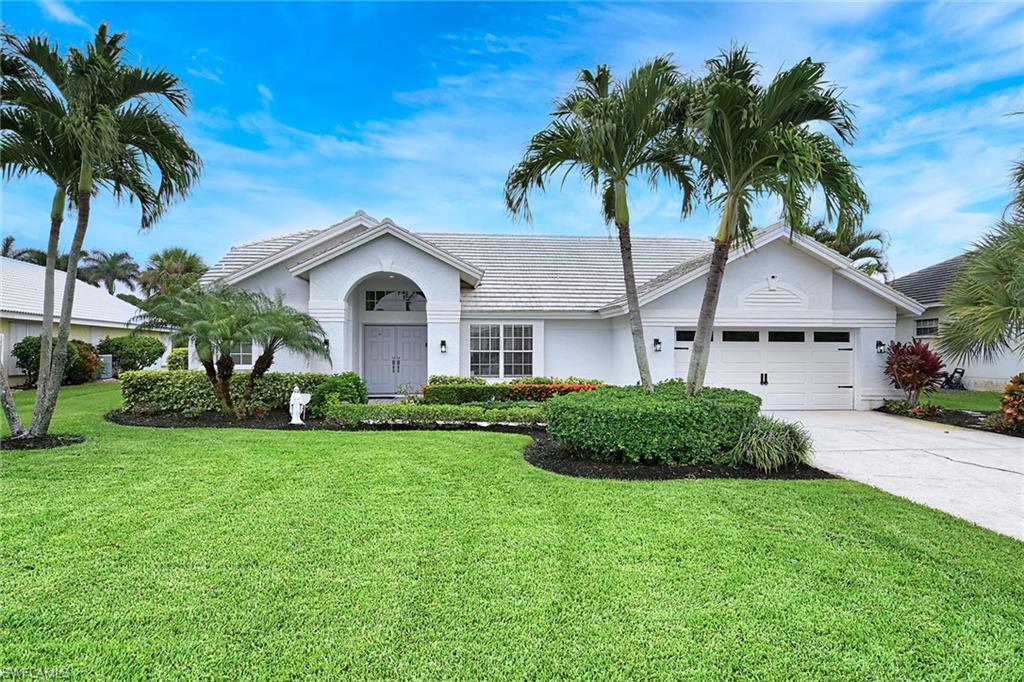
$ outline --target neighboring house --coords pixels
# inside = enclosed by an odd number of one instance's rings
[[[38,336],[42,332],[42,311],[45,268],[29,263],[4,257],[0,261],[0,348],[3,354],[4,368],[14,385],[18,384],[24,372],[18,367],[11,353],[14,344],[28,336]],[[97,344],[104,338],[129,334],[132,330],[131,320],[140,312],[137,308],[102,289],[77,280],[71,320],[70,338]],[[55,271],[55,332],[61,311],[61,301],[67,273]]]
[[[589,376],[620,385],[636,383],[638,375],[627,317],[617,239],[610,236],[588,237],[410,232],[387,219],[377,220],[361,211],[334,226],[235,246],[203,278],[270,294],[280,289],[288,304],[315,317],[327,331],[330,361],[283,355],[274,363],[277,371],[356,371],[366,378],[372,394],[393,394],[422,385],[430,374],[477,375],[494,381],[529,375]],[[729,260],[717,316],[707,384],[742,388],[761,395],[767,409],[869,409],[889,394],[877,349],[895,337],[897,315],[920,315],[922,305],[864,274],[832,250],[779,224],[756,232],[753,249],[737,249]],[[637,237],[632,243],[651,368],[656,381],[685,375],[709,260],[710,242],[698,239]],[[260,351],[248,343],[235,349],[234,360],[244,369]]]
[[[897,321],[897,339],[904,341],[919,338],[934,346],[939,327],[948,317],[947,308],[941,302],[943,295],[956,279],[963,256],[961,255],[893,280],[891,286],[925,306],[925,311],[916,315],[900,315]],[[948,372],[960,366],[965,369],[964,382],[968,388],[979,390],[1002,390],[1011,376],[1024,371],[1024,361],[1018,356],[1010,352],[1006,352],[994,360],[986,361],[981,359],[947,364]]]

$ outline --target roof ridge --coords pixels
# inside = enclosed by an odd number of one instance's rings
[[[535,234],[497,233],[463,232],[443,232],[421,231],[410,231],[414,234],[422,236],[447,236],[490,237],[532,238],[569,239],[592,240],[603,239],[614,240],[616,235],[610,234],[606,236],[600,235],[569,235]],[[679,236],[633,236],[632,240],[664,240],[698,242],[704,243],[709,242],[707,238]]]

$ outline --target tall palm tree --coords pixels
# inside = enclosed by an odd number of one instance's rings
[[[4,152],[17,152],[16,156],[3,158],[5,176],[41,174],[51,177],[40,157],[49,149],[60,162],[52,177],[57,187],[52,213],[55,222],[67,199],[78,209],[76,228],[72,237],[57,340],[45,375],[42,371],[29,434],[36,436],[47,434],[64,368],[79,258],[89,221],[91,199],[101,188],[111,191],[116,198],[128,197],[140,203],[143,230],[153,226],[171,201],[186,196],[200,175],[201,161],[163,105],[168,105],[179,113],[186,114],[190,98],[177,77],[163,70],[136,66],[125,62],[124,33],[111,34],[104,23],[84,50],[70,48],[64,56],[45,38],[4,38],[4,64],[15,66],[14,76],[4,81]],[[48,249],[47,274],[51,278],[57,256],[57,244],[52,231]]]
[[[151,255],[145,269],[139,274],[139,284],[145,295],[165,294],[190,287],[207,271],[208,267],[197,253],[181,247],[170,247]]]
[[[1024,357],[1024,207],[1017,209],[1012,216],[1000,221],[993,232],[985,236],[963,259],[956,280],[943,296],[943,303],[948,306],[949,319],[940,326],[938,344],[941,351],[956,361],[980,357],[986,360],[993,359],[1008,351]]]
[[[110,253],[100,250],[94,250],[83,259],[87,273],[88,281],[96,285],[103,284],[107,291],[113,296],[117,283],[122,283],[134,291],[139,275],[139,269],[138,265],[129,253],[123,251]]]
[[[618,235],[626,299],[637,364],[642,385],[649,391],[652,386],[633,265],[628,193],[629,182],[643,180],[655,185],[662,178],[683,189],[684,214],[689,209],[692,185],[688,166],[666,144],[674,121],[667,107],[682,80],[675,66],[667,58],[657,58],[634,69],[625,81],[614,80],[607,65],[600,65],[593,71],[584,69],[577,75],[577,87],[556,103],[553,119],[546,128],[532,137],[521,161],[509,171],[505,187],[505,204],[511,215],[531,220],[528,198],[532,189],[544,190],[552,177],[576,171],[602,200],[602,215],[607,225],[615,225]]]
[[[45,265],[46,257],[46,253],[39,249],[31,247],[20,248],[16,246],[16,238],[12,235],[6,235],[0,243],[0,256],[31,263],[38,265]]]
[[[882,230],[866,230],[853,226],[848,226],[844,229],[838,228],[834,230],[828,228],[824,220],[820,220],[804,226],[804,233],[853,261],[856,267],[868,275],[887,274],[889,270],[885,252],[888,241],[887,235]],[[877,241],[877,245],[871,243]]]
[[[814,193],[819,191],[824,198],[827,221],[836,221],[839,231],[859,227],[869,204],[853,166],[844,155],[838,143],[820,128],[829,130],[845,143],[852,142],[856,131],[850,107],[840,96],[839,89],[824,80],[825,65],[808,59],[778,73],[766,87],[758,82],[759,68],[744,47],[734,46],[706,63],[706,75],[685,88],[678,105],[679,124],[677,143],[681,153],[698,167],[698,182],[706,201],[722,210],[688,369],[687,390],[693,394],[703,386],[708,360],[712,330],[724,272],[731,247],[738,243],[753,243],[752,206],[759,197],[781,198],[783,215],[792,230],[803,230]]]

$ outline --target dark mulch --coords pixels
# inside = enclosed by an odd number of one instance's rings
[[[36,450],[57,448],[84,442],[85,438],[81,436],[67,435],[58,435],[52,434],[39,437],[27,437],[21,438],[5,437],[0,440],[0,450]]]
[[[878,411],[900,417],[925,420],[932,422],[1001,434],[1015,437],[1024,438],[1024,431],[1002,431],[983,427],[983,420],[992,413],[950,409],[942,409],[937,415],[927,415],[911,417],[907,415],[891,412],[883,406],[875,409]]]
[[[556,443],[543,432],[535,436],[533,443],[526,448],[524,456],[528,462],[539,468],[556,473],[583,478],[602,479],[643,480],[706,479],[774,479],[795,480],[832,479],[837,477],[827,472],[810,466],[788,467],[771,474],[748,468],[734,468],[722,465],[644,464],[605,462],[581,458]]]

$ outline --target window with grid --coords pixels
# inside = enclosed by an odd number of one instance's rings
[[[470,375],[497,378],[508,378],[533,375],[533,325],[525,324],[507,324],[503,325],[491,324],[470,325]]]
[[[500,377],[501,341],[501,325],[470,325],[470,374],[474,376],[493,377]]]
[[[938,333],[938,318],[928,318],[926,319],[920,319],[916,320],[916,336],[932,336]]]
[[[516,377],[531,376],[533,372],[533,330],[532,325],[503,325],[503,368],[505,377]]]
[[[230,355],[235,365],[240,365],[245,366],[252,365],[253,359],[253,343],[251,341],[233,345]]]

